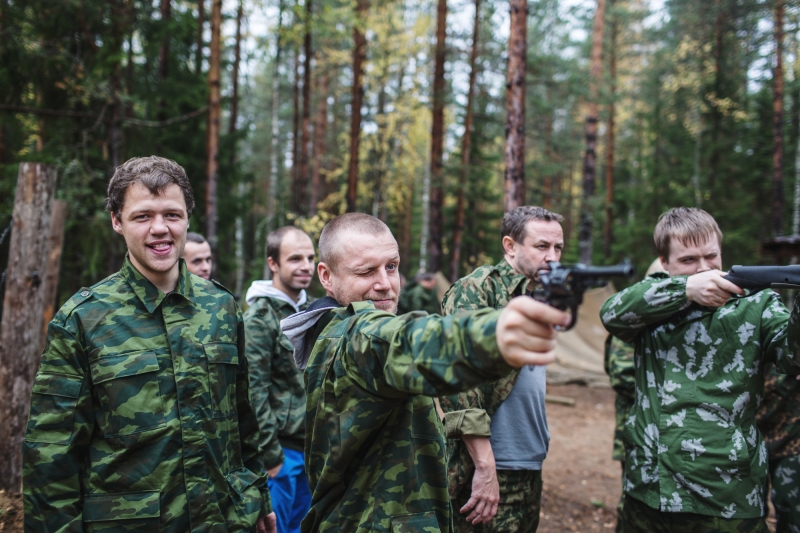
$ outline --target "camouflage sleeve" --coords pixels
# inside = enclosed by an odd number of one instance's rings
[[[409,315],[395,316],[379,311],[360,312],[348,332],[347,350],[342,362],[345,372],[357,383],[376,397],[387,399],[397,399],[412,395],[434,396],[467,390],[487,381],[497,379],[512,370],[504,361],[497,348],[495,332],[499,311],[487,309],[471,313],[461,313],[449,317]]]
[[[263,453],[265,468],[270,469],[282,464],[284,460],[284,454],[278,439],[278,421],[270,403],[269,396],[272,379],[272,368],[273,358],[275,354],[277,337],[280,333],[279,324],[272,316],[260,315],[256,310],[251,308],[245,316],[245,331],[246,343],[245,352],[250,371],[250,385],[253,408],[258,421],[260,438],[259,444]]]
[[[635,398],[635,382],[634,349],[633,345],[621,341],[615,337],[609,335],[606,341],[605,348],[605,357],[604,364],[605,370],[610,380],[610,385],[617,395],[624,397],[632,402]]]
[[[791,316],[775,291],[769,290],[758,293],[750,298],[761,296],[763,310],[761,316],[760,330],[763,359],[768,362],[773,362],[778,373],[795,375],[800,374],[800,315],[800,309],[797,304],[799,298],[796,297]],[[737,331],[740,337],[751,334],[748,330],[756,326],[746,322]]]
[[[237,400],[237,409],[243,464],[252,472],[260,476],[258,487],[262,494],[263,506],[262,510],[264,515],[273,512],[271,499],[267,485],[267,476],[265,471],[263,458],[259,446],[259,427],[252,405],[249,383],[248,361],[245,355],[245,333],[244,324],[241,313],[237,305],[237,333],[238,355],[239,362],[237,372],[237,384],[236,388]]]
[[[87,357],[80,343],[70,331],[53,321],[49,325],[40,367],[32,387],[30,414],[23,446],[23,494],[26,531],[48,531],[52,532],[83,531],[83,519],[81,495],[82,467],[87,459],[88,446],[94,427],[93,405],[88,376]]]
[[[632,343],[639,332],[647,326],[661,321],[688,307],[691,303],[686,296],[686,276],[674,277],[650,277],[619,292],[607,300],[601,308],[600,313],[601,319],[608,332],[624,342]]]

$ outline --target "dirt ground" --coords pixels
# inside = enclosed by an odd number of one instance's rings
[[[15,533],[23,533],[23,510],[20,495],[10,496],[0,489],[0,532],[6,533],[10,532]]]

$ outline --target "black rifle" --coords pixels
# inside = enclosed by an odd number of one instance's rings
[[[609,278],[616,277],[632,278],[635,272],[634,267],[627,260],[618,265],[599,267],[587,266],[583,264],[563,265],[558,262],[549,262],[550,272],[540,272],[540,287],[535,289],[532,296],[536,300],[550,305],[563,311],[570,310],[572,317],[570,325],[562,330],[566,331],[573,328],[577,322],[579,306],[582,302],[584,293],[590,289],[605,286]]]
[[[757,292],[769,288],[800,288],[800,265],[788,266],[745,266],[737,265],[730,268],[727,274],[724,278],[743,289],[748,289],[753,292]]]

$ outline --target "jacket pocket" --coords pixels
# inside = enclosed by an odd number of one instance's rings
[[[262,479],[244,466],[228,473],[226,479],[231,489],[229,492],[238,520],[227,511],[226,515],[229,523],[240,523],[242,531],[250,531],[255,525],[261,513],[263,502],[262,496],[257,483]]]
[[[393,516],[390,521],[392,533],[439,533],[440,529],[439,524],[436,518],[435,512],[431,511],[422,513],[405,515]]]
[[[86,532],[91,533],[122,531],[140,533],[159,532],[160,508],[160,491],[145,491],[141,492],[103,494],[87,494],[84,499],[83,510],[83,520]]]
[[[77,376],[39,373],[32,387],[32,395],[30,415],[27,426],[27,433],[25,439],[30,442],[38,442],[58,444],[66,444],[72,435],[75,410],[84,378]]]
[[[227,418],[236,408],[236,376],[239,362],[238,355],[238,347],[235,343],[218,342],[203,345],[208,364],[208,370],[209,390],[211,398],[212,418]]]
[[[151,351],[138,351],[122,354],[105,356],[90,362],[92,378],[95,392],[101,408],[99,426],[106,437],[112,437],[132,434],[165,426],[164,410],[158,382],[159,364],[156,354]]]

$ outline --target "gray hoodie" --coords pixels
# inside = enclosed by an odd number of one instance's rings
[[[327,296],[313,302],[305,311],[293,314],[281,321],[281,329],[294,346],[294,359],[298,368],[305,370],[311,352],[317,339],[313,338],[316,324],[330,311],[342,307],[334,298]]]
[[[294,302],[288,295],[278,289],[273,287],[273,280],[256,280],[251,285],[247,291],[245,299],[248,305],[253,305],[256,299],[262,297],[269,297],[283,301],[288,303],[294,307],[295,311],[299,311],[299,308],[307,302],[307,295],[305,290],[301,290],[298,301]]]

